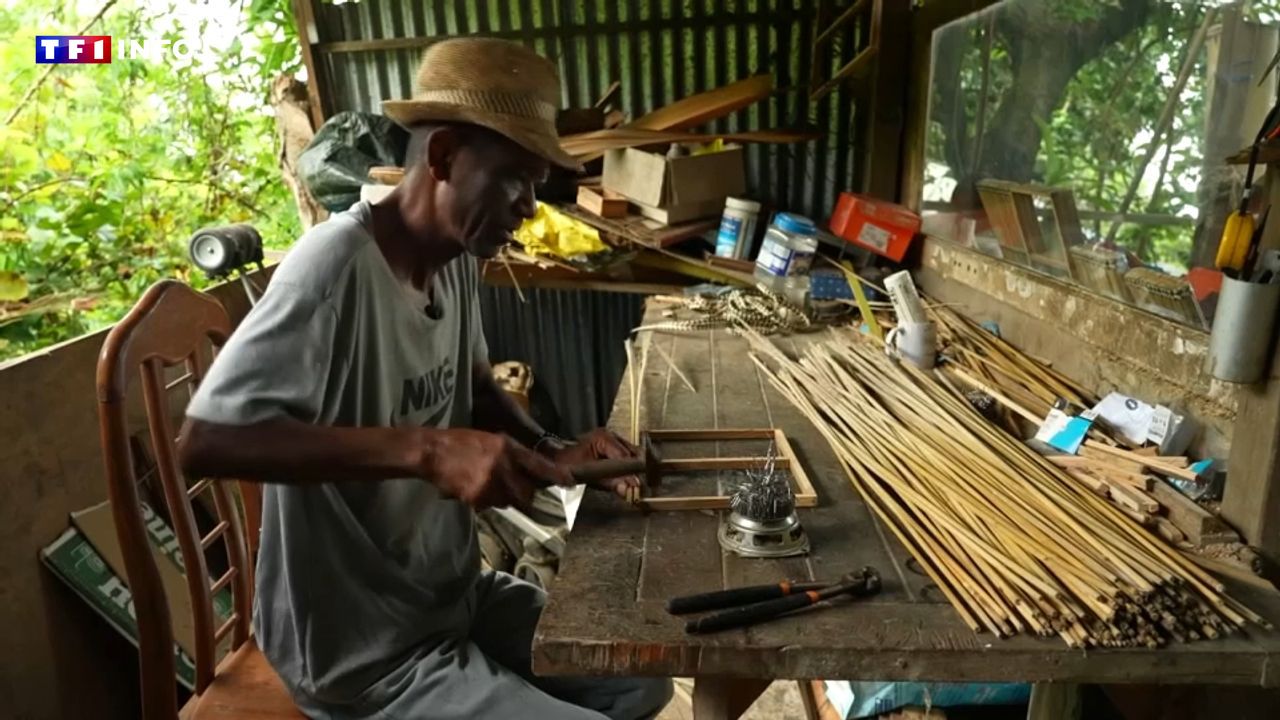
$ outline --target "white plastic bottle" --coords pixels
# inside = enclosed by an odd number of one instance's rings
[[[816,227],[812,221],[806,217],[789,213],[778,213],[768,228],[756,262],[755,276],[758,282],[771,291],[783,295],[794,302],[802,303],[809,288],[809,273],[817,246]]]

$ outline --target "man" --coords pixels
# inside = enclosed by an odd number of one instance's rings
[[[537,486],[573,484],[566,467],[589,459],[631,456],[635,449],[603,429],[568,444],[544,432],[494,384],[478,312],[476,259],[493,257],[534,209],[533,189],[553,164],[577,167],[558,145],[553,123],[560,88],[553,65],[520,45],[490,39],[459,39],[434,44],[424,55],[414,100],[387,102],[384,111],[414,134],[404,182],[380,205],[361,203],[306,233],[279,266],[266,293],[228,342],[190,404],[181,450],[184,469],[193,476],[240,476],[266,481],[255,615],[255,638],[305,714],[315,718],[550,718],[631,720],[655,715],[671,696],[668,680],[539,678],[531,674],[531,640],[545,598],[540,589],[505,574],[480,571],[473,508],[527,504]],[[639,481],[629,477],[611,484],[621,494]]]

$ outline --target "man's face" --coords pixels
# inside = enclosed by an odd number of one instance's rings
[[[471,255],[482,258],[493,258],[503,246],[511,242],[513,232],[535,212],[534,187],[544,181],[549,169],[549,162],[504,137],[484,129],[468,128],[454,133],[445,182],[440,185],[437,206],[447,231]]]

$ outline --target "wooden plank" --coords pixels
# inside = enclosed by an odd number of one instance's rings
[[[693,471],[722,470],[742,470],[758,468],[770,461],[770,457],[760,456],[741,456],[739,457],[699,458],[688,458],[665,460],[659,462],[660,469],[666,472],[677,473]],[[786,458],[773,458],[774,464],[782,468],[788,468],[791,462]]]
[[[587,211],[599,216],[609,218],[624,217],[628,212],[628,202],[626,198],[617,193],[599,188],[579,185],[576,201],[578,206]]]
[[[744,439],[774,439],[776,428],[746,428],[726,429],[704,428],[687,428],[685,429],[653,429],[645,431],[648,436],[657,440],[721,440]]]
[[[868,126],[866,165],[861,178],[862,186],[867,194],[887,200],[897,200],[903,168],[901,159],[906,121],[908,86],[912,70],[909,65],[911,53],[911,19],[913,8],[910,3],[891,0],[881,3],[881,15],[879,33],[881,38],[892,38],[893,42],[878,42],[878,54],[872,73],[872,94],[865,106],[870,108],[871,116]]]
[[[1197,546],[1214,543],[1239,541],[1239,535],[1220,518],[1214,515],[1164,481],[1158,481],[1152,485],[1151,493],[1160,505],[1165,508],[1168,519],[1187,536],[1187,540]]]
[[[1156,500],[1137,489],[1122,483],[1112,483],[1110,487],[1110,492],[1113,499],[1122,506],[1144,514],[1154,514],[1159,512],[1161,506]]]
[[[1175,465],[1162,462],[1156,459],[1119,448],[1115,448],[1100,442],[1086,439],[1084,443],[1086,447],[1094,448],[1119,458],[1136,462],[1158,473],[1193,481],[1198,478],[1198,474],[1187,468],[1182,468]]]
[[[727,496],[671,496],[669,497],[645,497],[634,503],[639,507],[652,511],[716,510],[722,510],[729,509],[731,505],[731,498]]]
[[[722,588],[722,566],[716,524],[698,512],[654,512],[645,518],[644,558],[637,598],[664,602],[671,597]],[[715,424],[714,410],[707,402],[678,402],[685,394],[673,391],[682,387],[667,363],[653,362],[651,357],[645,379],[645,411],[642,417],[641,427],[660,430],[664,427],[709,427]],[[646,334],[643,342],[670,342],[668,352],[699,387],[713,388],[711,340],[709,332],[671,338]],[[717,448],[713,445],[708,448],[714,453]],[[664,487],[676,483],[664,481]]]
[[[1143,474],[1145,463],[1117,457],[1111,454],[1086,445],[1080,448],[1079,452],[1080,456],[1100,461],[1101,465],[1108,465],[1127,473],[1136,474]],[[1152,456],[1151,461],[1158,460]]]
[[[654,130],[674,130],[695,127],[767,98],[773,89],[773,76],[768,74],[754,76],[708,91],[696,94],[671,103],[643,115],[625,127]]]
[[[784,432],[779,429],[775,431],[775,442],[779,450],[780,459],[786,460],[789,467],[797,489],[795,496],[797,507],[813,507],[817,505],[817,492],[798,459]]]
[[[568,135],[559,138],[562,150],[584,161],[596,158],[610,150],[676,143],[689,144],[707,144],[717,139],[737,143],[789,144],[808,142],[822,137],[821,133],[809,130],[780,128],[735,132],[711,132],[701,133],[639,129],[629,126],[624,126]]]

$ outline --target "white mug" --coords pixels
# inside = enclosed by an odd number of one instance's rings
[[[934,367],[937,355],[936,344],[936,328],[933,322],[916,323],[905,322],[891,329],[885,339],[887,353],[892,357],[907,360],[921,370],[927,370]]]

